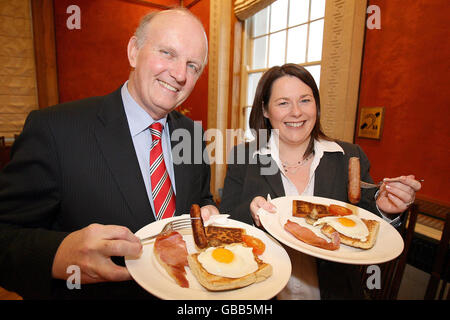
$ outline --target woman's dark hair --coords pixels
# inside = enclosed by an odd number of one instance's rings
[[[265,145],[270,137],[272,127],[269,120],[264,117],[263,110],[267,111],[273,83],[278,79],[286,75],[296,77],[310,87],[312,90],[316,105],[316,120],[315,125],[311,133],[312,138],[305,152],[304,157],[306,157],[313,153],[314,147],[314,140],[319,138],[327,140],[332,140],[323,133],[320,123],[320,100],[319,91],[312,75],[303,67],[296,64],[286,64],[281,66],[274,66],[265,72],[259,81],[256,90],[249,121],[250,127],[256,135],[258,149]],[[267,135],[267,141],[259,141],[259,136],[258,131],[265,128],[268,132]]]

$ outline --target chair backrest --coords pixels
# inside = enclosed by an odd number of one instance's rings
[[[395,273],[393,274],[391,287],[387,299],[396,299],[399,291],[404,272],[407,262],[408,255],[414,235],[414,232],[417,220],[419,209],[417,205],[413,204],[408,211],[408,223],[407,227],[402,230],[402,235],[404,239],[404,249],[401,255],[397,258],[396,264]],[[402,223],[404,227],[407,223]]]
[[[6,164],[8,162],[6,149],[5,138],[4,136],[0,136],[0,169],[2,169]]]
[[[393,300],[397,298],[401,282],[407,262],[408,254],[414,234],[414,229],[417,221],[418,209],[417,205],[413,204],[406,212],[403,218],[403,222],[399,230],[400,233],[404,241],[404,248],[401,254],[396,259],[378,265],[381,272],[380,288],[376,289],[364,290],[369,299],[376,300],[387,300],[385,299]],[[367,266],[362,266],[361,270],[362,274],[363,288],[366,288],[367,274]]]
[[[440,241],[438,245],[433,267],[430,278],[425,295],[424,300],[434,300],[432,299],[444,300],[442,299],[450,300],[449,289],[448,290],[449,282],[449,267],[450,269],[449,260],[449,253],[450,227],[450,212],[447,212],[446,215],[444,227]]]

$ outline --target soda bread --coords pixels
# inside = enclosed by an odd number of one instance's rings
[[[293,212],[293,216],[298,217],[304,217],[309,216],[315,219],[319,217],[324,215],[328,215],[328,210],[326,205],[317,204],[305,201],[299,200],[293,200],[293,207],[292,205]]]
[[[256,256],[255,259],[258,265],[258,270],[245,276],[238,278],[227,278],[211,274],[204,269],[198,259],[199,253],[195,253],[188,256],[188,263],[192,272],[201,285],[211,291],[219,291],[230,290],[244,287],[268,279],[272,274],[272,265],[265,263]]]
[[[205,232],[209,248],[210,247],[215,247],[233,243],[242,243],[243,241],[242,235],[246,234],[245,229],[239,228],[224,227],[216,226],[209,226],[205,228]]]
[[[361,218],[361,219],[367,227],[369,231],[369,234],[365,242],[358,239],[354,239],[346,236],[342,234],[339,234],[340,239],[341,243],[354,247],[364,249],[369,249],[373,247],[376,241],[379,230],[380,225],[379,221],[365,219]],[[333,238],[331,236],[336,230],[328,224],[326,224],[321,228],[321,232],[329,238]]]
[[[340,240],[342,244],[348,245],[354,247],[364,249],[369,249],[373,247],[376,241],[379,232],[380,222],[374,220],[370,220],[361,218],[361,219],[367,227],[369,231],[369,234],[366,241],[362,241],[358,239],[351,238],[339,233]],[[332,235],[336,230],[329,225],[325,223],[320,230],[325,235],[332,240]],[[305,220],[308,224],[312,225],[318,220],[306,215]]]

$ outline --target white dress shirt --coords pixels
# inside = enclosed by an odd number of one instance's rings
[[[145,185],[149,201],[154,214],[155,212],[151,190],[150,167],[150,149],[152,138],[149,129],[149,127],[154,121],[150,115],[135,101],[127,89],[128,81],[122,86],[121,93],[127,119],[134,146],[142,175]],[[163,154],[165,163],[174,193],[176,194],[175,181],[171,148],[169,126],[167,122],[167,117],[156,121],[162,123],[163,129],[161,139]]]

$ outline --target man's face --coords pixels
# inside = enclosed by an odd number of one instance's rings
[[[141,48],[137,47],[136,38],[131,38],[128,47],[129,64],[136,69],[131,73],[128,88],[131,94],[138,104],[146,110],[155,121],[161,118],[185,101],[193,89],[203,70],[206,60],[207,48],[206,38],[202,27],[194,18],[179,12],[168,12],[157,16],[146,26],[146,40]]]

